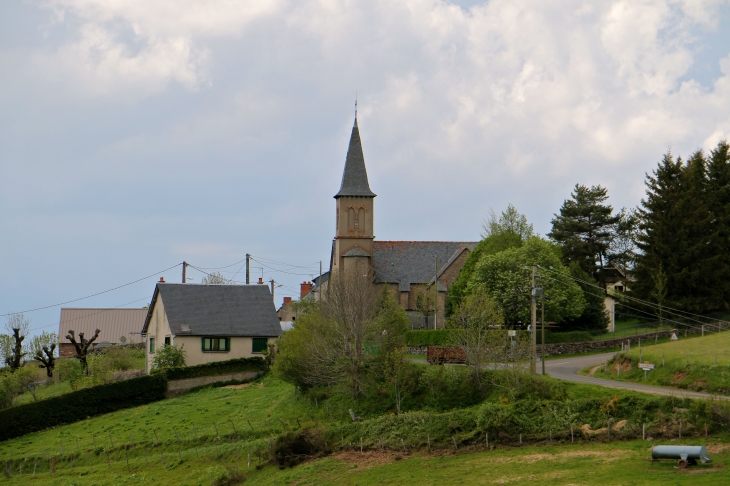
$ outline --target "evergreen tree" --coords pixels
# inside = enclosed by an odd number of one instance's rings
[[[666,278],[666,287],[669,288],[674,280],[669,276],[675,274],[676,266],[674,260],[679,238],[677,231],[677,214],[675,210],[675,203],[681,195],[680,181],[683,168],[683,162],[681,157],[676,160],[669,151],[651,174],[647,174],[645,183],[646,187],[646,195],[637,211],[641,220],[637,245],[640,251],[636,263],[634,271],[635,282],[631,285],[631,291],[644,298],[650,298],[655,289],[656,272],[661,268]]]
[[[719,307],[726,309],[730,307],[730,263],[728,259],[730,252],[730,144],[723,139],[711,153],[707,165],[707,204],[713,215],[710,225],[710,233],[712,238],[708,250],[716,258],[713,273],[713,280],[712,284],[715,290],[715,297]]]
[[[599,185],[590,187],[576,184],[569,200],[565,200],[559,212],[551,222],[553,226],[548,236],[562,247],[564,261],[567,266],[572,262],[577,262],[584,271],[605,285],[603,269],[608,262],[608,256],[613,232],[619,218],[613,215],[613,208],[605,203],[608,198],[607,190]]]

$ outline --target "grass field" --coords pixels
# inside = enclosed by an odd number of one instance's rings
[[[358,436],[347,435],[347,429],[352,426],[346,404],[321,404],[309,399],[295,398],[294,387],[268,375],[259,382],[234,388],[206,388],[177,398],[84,420],[0,443],[0,462],[11,461],[11,479],[0,479],[0,484],[105,485],[149,483],[158,484],[238,484],[233,480],[239,472],[252,484],[401,484],[415,480],[420,484],[503,484],[513,482],[540,482],[550,484],[697,484],[695,474],[701,474],[703,484],[724,484],[727,478],[721,470],[730,463],[730,450],[718,445],[711,456],[716,462],[712,468],[699,467],[690,472],[679,471],[670,463],[649,465],[649,442],[631,440],[608,443],[592,440],[573,444],[564,436],[560,445],[539,438],[544,445],[509,446],[498,444],[496,450],[486,451],[484,445],[460,445],[456,452],[451,445],[451,431],[439,445],[440,449],[428,454],[425,437],[407,441],[389,440],[390,451],[381,451],[376,441],[366,439],[364,455],[359,452]],[[330,444],[331,455],[285,470],[269,465],[257,468],[276,437],[285,430],[299,430],[311,427],[328,427],[343,430],[345,446]],[[361,434],[387,423],[403,429],[390,432],[394,438],[423,429],[417,414],[394,418],[365,417],[357,433]],[[609,398],[615,394],[630,402],[632,393],[568,383],[565,396],[575,399],[590,397]],[[721,433],[709,440],[722,445],[730,440]],[[55,474],[50,472],[51,460],[55,455]],[[706,443],[695,438],[683,441],[687,443]],[[472,432],[464,429],[463,435],[466,440]]]
[[[672,341],[659,344],[639,347],[635,345],[624,356],[619,358],[622,362],[620,376],[618,372],[618,361],[612,362],[606,370],[601,368],[594,370],[594,376],[624,381],[632,381],[713,393],[726,394],[730,393],[730,331],[685,339],[681,337],[678,341]],[[648,362],[655,365],[655,369],[648,372],[646,376],[638,367],[639,362]]]

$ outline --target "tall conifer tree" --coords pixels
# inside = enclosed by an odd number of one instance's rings
[[[608,198],[607,190],[599,185],[590,187],[576,184],[570,199],[565,201],[560,209],[560,215],[556,214],[551,222],[553,226],[548,236],[561,245],[565,264],[568,265],[572,262],[577,262],[583,270],[596,280],[605,285],[603,269],[608,262],[608,255],[614,227],[618,221],[617,217],[613,215],[613,209],[610,205],[605,204]]]

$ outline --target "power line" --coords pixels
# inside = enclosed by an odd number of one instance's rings
[[[674,313],[683,313],[689,315],[719,322],[727,322],[723,320],[697,314],[696,314],[678,309],[660,305],[634,297],[624,295],[624,298],[652,307],[658,310],[671,310],[676,312]],[[579,282],[599,289],[605,291],[602,287],[569,275],[563,275],[565,276]],[[541,270],[545,270],[560,274],[557,271],[540,266]],[[689,317],[679,315],[686,319],[690,319]],[[695,322],[703,323],[703,322],[695,320]]]
[[[182,265],[182,262],[173,266],[139,279],[104,291],[95,293],[87,296],[67,301],[60,303],[17,312],[15,312],[4,314],[0,314],[0,317],[3,317],[23,313],[28,313],[55,307],[83,300],[100,295],[120,289],[158,275],[163,272],[170,270]]]
[[[113,311],[119,308],[124,307],[131,304],[145,300],[149,300],[151,296],[145,296],[145,297],[123,304],[112,307],[114,308],[101,309],[97,312],[65,321],[63,322],[71,322],[87,318],[91,316]],[[38,330],[45,329],[52,326],[58,326],[58,324],[50,324],[46,325],[29,329],[29,332]]]
[[[256,257],[252,255],[251,254],[251,258],[254,259],[258,258],[260,260],[263,260],[268,262],[272,264],[282,265],[296,268],[309,269],[312,267],[317,267],[319,264],[319,262],[315,262],[315,263],[303,266],[290,264],[269,259],[261,257]],[[261,263],[260,261],[258,262]]]

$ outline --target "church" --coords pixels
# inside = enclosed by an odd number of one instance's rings
[[[329,275],[342,269],[358,267],[369,269],[374,276],[374,285],[387,285],[401,306],[407,311],[414,329],[427,329],[444,328],[444,311],[447,290],[457,277],[467,258],[478,242],[408,241],[376,241],[374,234],[374,203],[376,195],[370,188],[356,115],[350,138],[340,189],[334,197],[336,202],[335,235],[332,246],[329,272],[314,280],[315,285],[313,291],[315,299],[320,288],[325,288]]]

